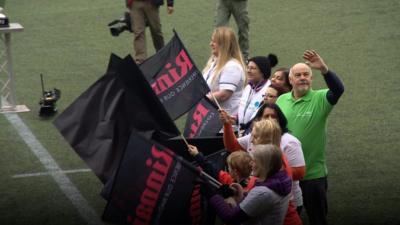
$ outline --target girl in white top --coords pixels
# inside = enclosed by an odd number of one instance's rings
[[[219,27],[214,30],[212,35],[210,44],[211,48],[211,55],[203,71],[203,75],[212,92],[206,95],[212,101],[214,101],[214,96],[222,108],[226,110],[231,115],[237,115],[240,100],[245,82],[244,68],[245,68],[242,56],[237,39],[232,29],[227,27]]]
[[[247,79],[248,83],[243,92],[242,96],[240,100],[238,117],[237,117],[239,126],[241,130],[246,130],[250,126],[250,122],[253,117],[262,103],[264,94],[267,88],[271,83],[269,79],[271,72],[271,68],[275,66],[278,62],[277,56],[273,54],[269,54],[267,57],[263,56],[258,56],[250,58],[247,67]]]

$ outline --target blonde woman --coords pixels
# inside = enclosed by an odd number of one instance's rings
[[[216,194],[212,194],[209,200],[210,204],[215,210],[217,214],[225,223],[232,224],[283,224],[288,207],[291,189],[291,179],[283,168],[282,163],[282,153],[277,145],[255,145],[253,151],[253,166],[252,170],[254,175],[258,177],[255,187],[251,189],[244,198],[243,189],[240,184],[232,184],[231,187],[237,190],[235,198],[238,200],[238,205],[232,208],[229,204],[225,203],[223,196]]]
[[[220,110],[220,117],[224,124],[224,144],[227,150],[230,152],[241,150],[246,151],[252,154],[252,149],[254,145],[263,144],[274,144],[280,146],[282,134],[282,131],[278,122],[274,119],[265,119],[257,121],[253,124],[251,134],[242,137],[238,139],[234,136],[232,128],[226,125],[230,123],[224,120],[229,119],[229,117],[224,110]]]
[[[237,39],[232,29],[227,27],[217,27],[212,34],[210,43],[211,49],[211,55],[203,71],[203,75],[209,86],[211,91],[207,96],[211,101],[214,101],[214,96],[222,108],[226,110],[231,115],[237,115],[240,100],[245,82],[245,67],[242,56]]]
[[[272,110],[266,107],[262,107],[263,112],[260,112],[264,119],[259,120],[253,124],[251,134],[242,137],[237,140],[229,123],[229,117],[224,110],[220,110],[220,117],[224,124],[224,144],[227,150],[231,152],[240,150],[247,151],[251,154],[253,154],[254,145],[265,144],[273,144],[277,146],[281,146],[284,153],[284,160],[286,169],[292,178],[296,180],[293,184],[293,192],[295,199],[298,203],[298,204],[292,201],[290,202],[287,214],[285,218],[284,225],[301,225],[302,223],[300,218],[296,211],[296,206],[302,205],[301,191],[299,187],[298,180],[304,176],[305,170],[305,164],[301,149],[295,146],[301,146],[297,139],[295,141],[289,137],[287,132],[283,137],[282,134],[282,129],[287,130],[286,125],[283,121],[282,116],[280,116],[279,123],[275,118],[279,117],[276,109]],[[299,211],[302,210],[300,206]],[[279,115],[283,115],[281,112]]]

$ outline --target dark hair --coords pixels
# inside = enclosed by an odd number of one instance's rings
[[[287,127],[287,120],[285,116],[277,104],[264,103],[259,109],[253,120],[254,121],[256,121],[261,120],[264,112],[265,108],[269,108],[273,109],[276,113],[277,115],[277,119],[283,134],[289,131]]]
[[[279,67],[276,71],[275,69],[275,72],[282,72],[285,78],[285,84],[286,86],[290,87],[290,91],[292,88],[292,86],[289,81],[289,74],[290,70],[288,68],[282,67],[280,69]]]
[[[277,97],[278,97],[283,94],[286,93],[283,87],[277,86],[273,84],[269,84],[271,85],[267,88],[272,88],[276,90],[277,92]]]

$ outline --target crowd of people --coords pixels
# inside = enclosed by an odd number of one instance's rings
[[[302,224],[301,216],[303,205],[310,224],[327,224],[328,203],[327,198],[327,170],[325,153],[327,120],[330,112],[344,91],[344,86],[336,74],[330,70],[318,53],[313,50],[306,50],[303,55],[305,62],[298,63],[289,68],[279,68],[272,73],[273,68],[278,64],[278,56],[271,54],[249,58],[246,65],[240,50],[239,44],[232,29],[227,27],[216,27],[211,37],[211,55],[203,71],[203,75],[211,90],[207,97],[219,105],[220,118],[224,125],[222,133],[225,147],[232,158],[228,158],[228,171],[214,171],[195,146],[189,146],[189,151],[195,158],[203,169],[211,174],[223,184],[224,190],[228,184],[232,191],[231,195],[210,189],[208,194],[209,202],[219,217],[227,224]],[[312,69],[319,70],[327,85],[328,89],[313,90],[311,85],[313,78]]]
[[[315,50],[306,50],[303,55],[304,62],[297,63],[289,68],[283,67],[273,70],[278,63],[278,56],[271,53],[266,56],[249,56],[249,19],[247,9],[247,0],[217,0],[215,27],[210,40],[211,54],[202,72],[211,91],[206,96],[219,106],[220,118],[224,125],[222,131],[225,148],[230,154],[227,159],[228,171],[215,171],[196,146],[188,145],[188,151],[204,170],[223,184],[218,191],[209,187],[205,192],[211,206],[222,221],[227,224],[291,224],[296,225],[303,224],[300,216],[304,208],[311,225],[327,224],[328,203],[327,196],[328,183],[327,178],[328,173],[325,154],[327,119],[331,111],[344,91],[344,87],[340,79],[326,64],[320,55]],[[164,46],[158,7],[163,4],[164,0],[127,0],[127,6],[131,9],[132,27],[134,37],[135,61],[140,63],[147,58],[144,27],[149,25],[156,52]],[[319,71],[324,79],[328,89],[312,90],[313,69]],[[232,14],[238,26],[238,39],[231,28],[226,27]],[[173,13],[173,0],[167,0],[167,13]]]

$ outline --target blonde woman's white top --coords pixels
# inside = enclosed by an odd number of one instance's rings
[[[242,95],[244,85],[245,77],[244,69],[241,64],[237,60],[231,59],[226,63],[221,71],[219,79],[213,83],[213,76],[216,76],[216,74],[213,74],[215,67],[215,63],[212,64],[209,70],[204,73],[204,77],[212,92],[223,90],[228,90],[233,92],[232,96],[224,102],[219,102],[222,108],[226,110],[230,115],[237,115],[239,106],[240,99]]]

